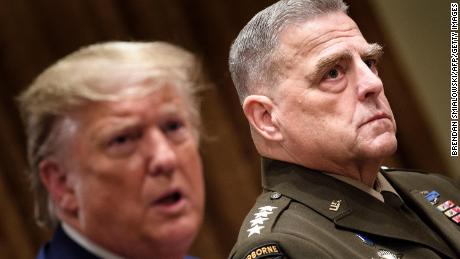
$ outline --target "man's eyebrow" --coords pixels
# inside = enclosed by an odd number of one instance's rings
[[[315,82],[316,82],[322,78],[324,74],[325,73],[340,61],[343,60],[351,60],[352,58],[352,53],[349,51],[345,51],[343,52],[338,52],[328,56],[321,58],[317,63],[313,71],[309,77],[309,79]]]
[[[321,58],[317,63],[314,70],[309,77],[310,80],[315,81],[320,80],[327,71],[341,60],[352,60],[352,55],[351,51],[345,50],[347,51],[336,53],[326,57]],[[383,47],[377,43],[374,43],[367,46],[369,47],[359,52],[362,59],[373,58],[378,61],[383,54]]]
[[[142,122],[137,119],[127,119],[129,120],[118,118],[120,117],[112,117],[99,122],[93,129],[91,134],[93,138],[107,136],[111,134],[125,131],[137,128],[143,125]]]
[[[376,43],[372,43],[374,44],[370,44],[366,50],[360,53],[360,56],[363,58],[369,58],[380,59],[383,54],[383,47],[380,45]]]

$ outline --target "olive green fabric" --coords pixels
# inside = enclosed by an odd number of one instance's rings
[[[243,222],[237,241],[229,257],[234,259],[247,258],[402,258],[460,258],[459,247],[460,234],[458,226],[425,200],[420,192],[435,190],[440,193],[442,198],[450,199],[460,204],[460,190],[444,178],[412,172],[382,172],[404,200],[395,208],[348,184],[319,172],[296,165],[263,158],[263,192],[258,198],[256,203]],[[433,223],[428,216],[415,214],[421,212],[412,198],[407,197],[410,192],[421,197],[429,210],[442,223]],[[261,248],[268,245],[274,245],[279,249],[278,253],[269,253]],[[416,186],[406,185],[405,181],[417,182]],[[447,231],[443,232],[435,224],[441,224]],[[399,174],[404,174],[404,179],[399,181]]]

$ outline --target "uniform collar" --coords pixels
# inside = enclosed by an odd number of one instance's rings
[[[264,189],[278,192],[296,201],[301,203],[334,222],[336,227],[349,230],[355,232],[360,232],[374,235],[405,240],[426,245],[442,253],[445,251],[445,246],[434,239],[426,231],[431,231],[425,227],[418,228],[403,216],[400,211],[396,211],[390,206],[381,202],[365,192],[353,186],[321,172],[290,163],[270,159],[266,158],[262,158],[262,183]]]
[[[398,193],[385,178],[379,171],[377,175],[374,185],[374,189],[358,181],[345,176],[341,175],[326,173],[325,174],[355,187],[370,195],[384,203],[384,199],[381,193],[383,191],[391,192],[399,197],[400,197]]]
[[[123,258],[117,255],[98,245],[81,234],[75,229],[65,223],[61,223],[64,231],[71,239],[90,252],[102,258],[109,259],[123,259]]]

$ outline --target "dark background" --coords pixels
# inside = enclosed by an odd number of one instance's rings
[[[82,46],[102,41],[117,40],[168,41],[182,46],[198,54],[215,86],[203,93],[203,117],[208,137],[201,147],[206,171],[207,205],[205,223],[191,254],[204,258],[224,258],[229,252],[236,238],[240,223],[260,191],[259,160],[251,141],[247,124],[242,113],[227,70],[227,55],[232,40],[248,20],[258,11],[276,1],[216,0],[124,0],[0,0],[0,213],[0,258],[32,258],[41,243],[48,239],[50,233],[34,225],[32,198],[23,173],[25,168],[25,140],[14,98],[46,67],[58,59]],[[441,157],[439,147],[427,125],[427,120],[414,96],[414,87],[410,84],[380,21],[376,18],[375,11],[367,1],[349,0],[351,15],[357,22],[366,38],[371,42],[385,43],[385,56],[380,70],[389,100],[397,117],[399,145],[398,153],[387,161],[390,165],[424,169],[443,173],[447,171],[446,157]]]

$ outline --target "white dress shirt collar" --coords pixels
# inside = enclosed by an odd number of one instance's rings
[[[61,222],[64,231],[69,237],[70,238],[82,247],[84,248],[95,255],[105,259],[123,259],[123,257],[121,257],[96,244],[81,234],[76,230],[70,226],[65,223]]]

